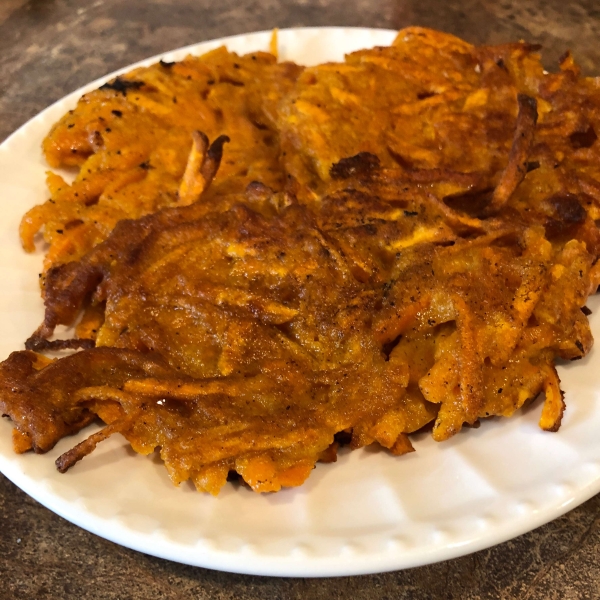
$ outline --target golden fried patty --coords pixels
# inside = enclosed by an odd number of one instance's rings
[[[124,76],[82,99],[76,113],[63,117],[44,144],[50,163],[83,165],[75,183],[26,215],[22,231],[26,245],[40,226],[51,243],[44,286],[46,317],[26,346],[0,365],[0,407],[15,423],[15,449],[43,452],[99,415],[108,426],[58,459],[58,468],[64,472],[110,434],[121,432],[139,453],[159,451],[175,484],[191,478],[199,489],[216,493],[234,470],[256,491],[273,491],[304,482],[317,461],[334,461],[340,442],[356,448],[376,442],[398,455],[413,450],[408,435],[430,423],[439,442],[488,416],[509,416],[544,391],[540,428],[556,432],[565,408],[554,360],[582,358],[593,345],[584,302],[600,283],[599,253],[600,149],[596,142],[600,123],[600,97],[595,80],[583,78],[568,54],[556,74],[544,72],[534,46],[523,43],[481,48],[427,29],[402,30],[392,46],[353,53],[342,63],[307,68],[278,64],[266,54],[240,57],[221,51],[173,65],[162,64]],[[84,314],[74,339],[52,340],[57,324],[74,324]],[[116,148],[139,148],[143,166],[115,158]],[[83,347],[75,355],[49,363],[40,351]],[[75,200],[87,187],[86,167],[101,194]],[[96,148],[93,134],[110,112],[112,121]],[[206,116],[172,110],[184,98]],[[62,248],[51,230],[59,222],[68,244]],[[121,124],[117,147],[110,143],[114,120]]]

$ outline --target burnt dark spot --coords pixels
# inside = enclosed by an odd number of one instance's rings
[[[408,217],[418,216],[419,212],[415,211],[404,210],[404,215]]]
[[[241,476],[234,470],[230,470],[228,473],[227,477],[227,481],[230,482],[235,482],[240,480]]]
[[[409,201],[405,199],[393,199],[388,201],[388,204],[392,207],[400,209],[406,209],[409,205]]]
[[[73,219],[65,224],[64,227],[65,230],[70,230],[82,224],[83,224],[83,220],[79,219]]]
[[[90,339],[82,339],[78,338],[70,339],[65,339],[49,340],[37,337],[34,335],[26,341],[25,346],[26,350],[41,351],[53,351],[73,349],[90,349],[95,347],[95,341]]]
[[[362,226],[363,231],[369,235],[376,235],[378,230],[376,226],[372,224],[367,224]]]
[[[559,193],[548,198],[547,202],[554,211],[557,218],[566,223],[571,224],[579,224],[585,221],[587,214],[576,195],[568,193]]]
[[[409,160],[408,160],[400,154],[394,151],[391,147],[387,147],[388,152],[392,158],[401,168],[411,170],[413,169],[413,166]]]
[[[219,165],[221,161],[223,152],[223,148],[224,144],[230,142],[230,138],[226,135],[221,135],[213,141],[209,148],[207,155],[208,160],[212,161],[214,164]]]
[[[342,159],[338,162],[333,164],[330,169],[330,175],[334,180],[347,179],[354,176],[368,176],[380,167],[380,163],[379,158],[374,154],[367,152],[360,152],[354,156]]]
[[[153,168],[149,161],[145,161],[139,164],[139,168],[143,169],[144,170],[148,170],[152,168]]]
[[[542,44],[536,43],[523,43],[521,44],[524,50],[529,53],[533,52],[537,52],[543,48]]]
[[[418,100],[422,100],[427,99],[436,95],[436,93],[432,91],[423,91],[418,93],[417,94],[417,98]]]
[[[386,361],[389,361],[390,356],[393,350],[399,343],[402,337],[401,334],[394,339],[390,341],[383,344],[382,349]]]
[[[597,135],[592,125],[591,125],[584,131],[577,131],[571,134],[570,134],[569,138],[571,145],[574,149],[588,148],[592,146],[597,139]]]
[[[584,352],[584,347],[581,341],[580,340],[576,340],[575,343],[576,347],[582,352],[582,355]]]
[[[245,84],[243,82],[227,77],[221,77],[219,81],[220,83],[224,83],[229,84],[236,87],[244,87]]]
[[[246,194],[252,199],[259,199],[263,198],[268,195],[274,193],[272,189],[261,182],[257,181],[251,181],[246,188]]]
[[[487,210],[492,198],[494,189],[490,188],[482,190],[471,191],[464,193],[445,197],[444,202],[449,208],[466,214],[472,217],[478,218],[482,218],[486,216]]]
[[[259,121],[254,119],[252,119],[252,123],[257,129],[262,130],[266,130],[268,129],[267,125],[266,125]]]
[[[583,306],[582,308],[581,306],[581,312],[586,316],[588,316],[592,314],[592,311],[587,306]]]
[[[537,100],[527,94],[519,93],[517,97],[519,108],[519,115],[523,114],[524,117],[535,125],[537,122],[538,117],[537,104]],[[525,136],[525,133],[521,131],[521,136]]]
[[[571,54],[570,50],[566,50],[559,58],[558,61],[559,65],[561,65],[570,58]]]
[[[527,173],[528,173],[537,169],[541,166],[540,165],[539,161],[530,161],[526,163],[526,167]]]
[[[341,447],[342,446],[350,444],[352,437],[352,433],[349,431],[340,431],[334,435],[334,441],[338,443]]]
[[[161,59],[159,62],[160,65],[165,68],[170,68],[175,64],[174,60],[173,62],[165,61]]]
[[[141,88],[144,84],[144,82],[133,80],[129,80],[118,77],[111,82],[106,83],[100,86],[99,90],[112,90],[121,93],[125,96],[128,90],[137,90]]]

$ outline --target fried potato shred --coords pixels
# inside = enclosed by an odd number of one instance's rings
[[[418,27],[400,31],[393,45],[352,53],[342,62],[303,68],[262,52],[240,57],[221,48],[201,57],[137,69],[84,96],[77,107],[54,126],[43,146],[52,167],[78,167],[79,173],[71,185],[55,174],[48,174],[49,201],[27,212],[20,227],[24,249],[33,250],[38,231],[49,244],[42,284],[46,317],[21,350],[0,364],[0,409],[14,421],[14,450],[44,452],[99,417],[107,426],[59,457],[57,467],[63,473],[113,433],[121,433],[139,454],[159,453],[175,485],[191,479],[198,490],[216,494],[235,472],[257,493],[303,484],[317,461],[335,462],[340,444],[355,449],[376,443],[397,456],[414,451],[409,435],[431,424],[434,440],[442,441],[490,416],[510,416],[543,392],[540,428],[557,432],[565,409],[555,359],[576,360],[589,353],[593,343],[585,302],[600,284],[600,145],[600,90],[596,79],[583,78],[570,55],[555,73],[545,73],[535,46],[524,43],[476,47],[452,36]],[[56,340],[56,326],[76,324],[76,337]],[[81,348],[72,355],[49,361],[42,351]]]

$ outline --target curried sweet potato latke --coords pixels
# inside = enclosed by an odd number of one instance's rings
[[[600,80],[583,77],[568,53],[555,74],[543,71],[536,47],[525,43],[475,47],[449,35],[417,27],[401,31],[392,46],[351,53],[343,63],[303,68],[261,52],[241,57],[221,49],[198,58],[131,71],[87,95],[53,128],[43,144],[47,160],[53,167],[76,166],[81,170],[72,185],[49,173],[50,200],[25,214],[20,231],[25,248],[32,251],[38,231],[50,245],[41,282],[46,309],[44,321],[21,350],[0,364],[0,409],[14,421],[14,450],[44,452],[99,417],[108,425],[57,459],[58,470],[65,471],[109,435],[120,431],[138,453],[159,452],[175,485],[191,478],[198,489],[216,494],[234,471],[256,492],[302,484],[318,461],[335,462],[339,443],[357,448],[377,442],[397,456],[414,450],[408,435],[432,423],[434,439],[441,441],[488,416],[509,416],[544,391],[540,428],[555,432],[565,409],[554,360],[582,358],[593,345],[584,302],[600,283],[600,145]],[[77,324],[77,338],[53,339],[56,326]],[[81,349],[65,358],[49,360],[41,352],[60,349]]]

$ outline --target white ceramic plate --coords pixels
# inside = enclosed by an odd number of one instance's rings
[[[335,465],[319,465],[303,487],[269,495],[258,495],[241,486],[227,485],[217,499],[195,492],[190,484],[174,488],[159,460],[135,455],[121,436],[112,437],[65,476],[54,469],[54,458],[91,433],[89,429],[73,439],[62,440],[47,456],[13,454],[8,420],[0,422],[0,470],[15,484],[51,510],[83,528],[124,546],[181,563],[243,573],[286,576],[325,576],[358,574],[406,568],[460,556],[504,541],[552,520],[600,491],[600,367],[598,353],[593,351],[587,358],[559,369],[568,406],[560,433],[550,434],[537,429],[540,402],[512,419],[485,422],[478,430],[468,430],[439,445],[423,434],[415,441],[417,452],[400,458],[369,449],[342,453]],[[42,254],[26,255],[19,245],[17,230],[22,213],[45,198],[44,163],[39,144],[51,125],[76,104],[82,93],[100,85],[107,77],[71,94],[34,118],[0,146],[0,197],[2,204],[0,263],[0,359],[19,348],[41,320],[43,312],[37,280]],[[281,58],[308,64],[341,59],[346,51],[391,43],[395,32],[380,30],[327,28],[286,30],[279,33]],[[199,54],[225,43],[230,50],[242,53],[268,48],[269,31],[193,45],[161,56],[166,60],[180,60],[188,53]],[[600,301],[590,299],[594,336],[600,339]],[[152,64],[158,56],[138,64]]]

